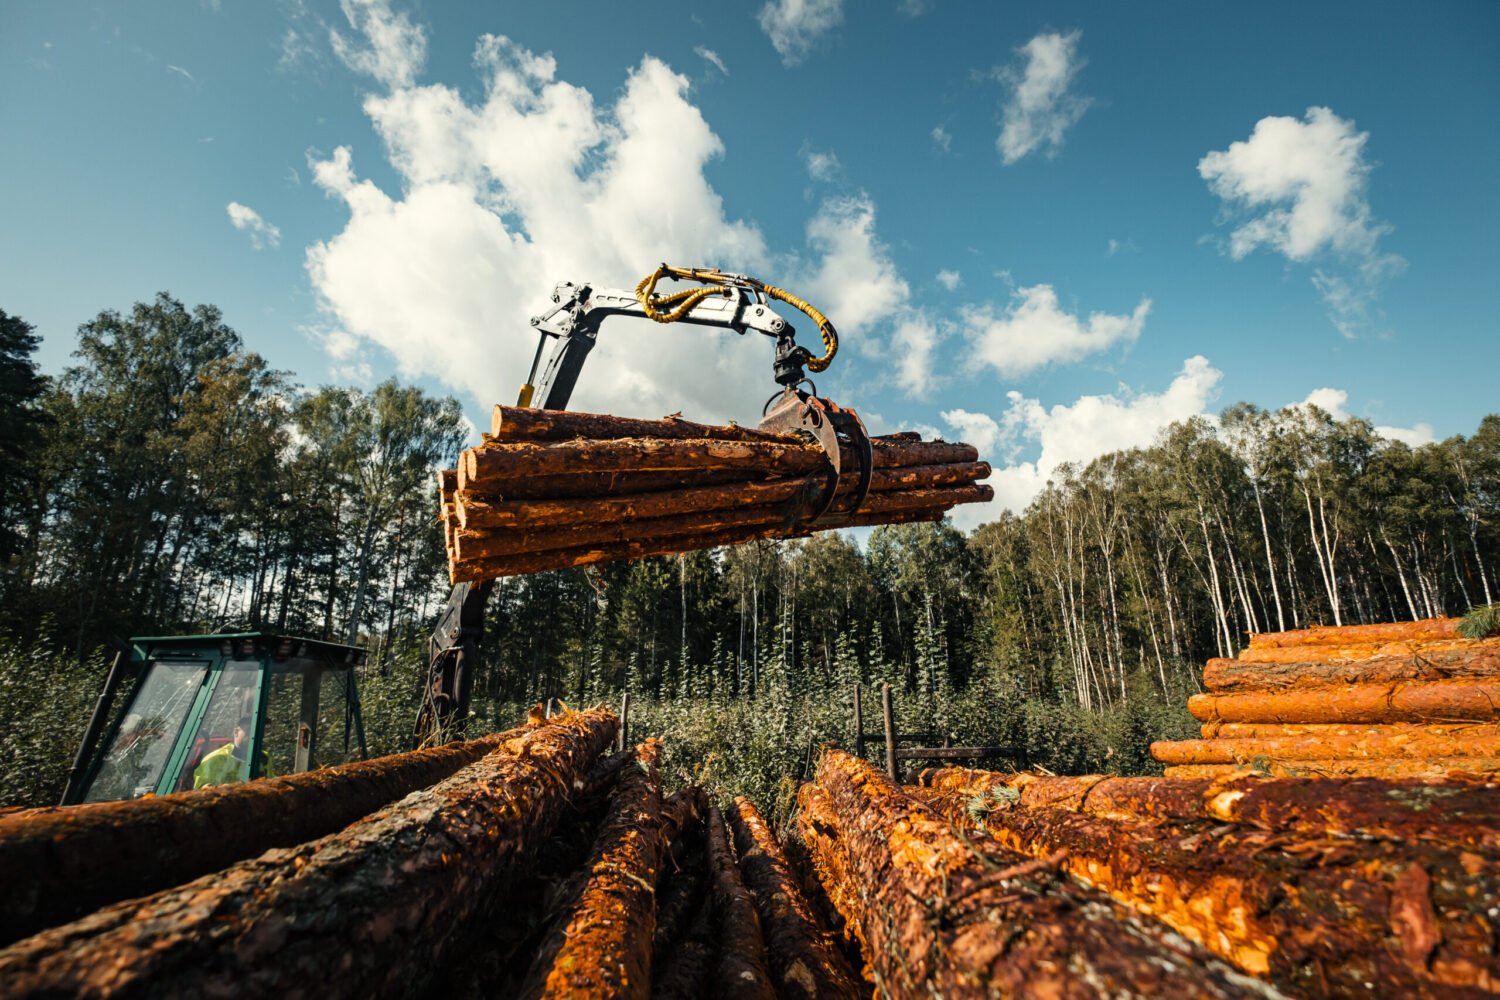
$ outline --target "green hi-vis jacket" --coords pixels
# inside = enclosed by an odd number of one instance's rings
[[[228,743],[205,755],[194,771],[194,789],[205,787],[204,786],[239,782],[248,780],[248,761],[232,755],[235,748],[234,743]],[[276,776],[267,756],[263,753],[264,777],[272,777]]]

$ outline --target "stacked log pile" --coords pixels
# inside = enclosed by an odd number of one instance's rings
[[[13,900],[57,892],[69,906],[99,906],[68,923],[68,907],[32,908],[16,930],[33,933],[0,950],[0,992],[7,997],[208,995],[369,996],[681,997],[854,997],[855,981],[752,804],[736,802],[733,834],[699,787],[663,796],[658,740],[609,755],[618,720],[603,709],[544,718],[538,710],[525,727],[471,742],[389,759],[382,767],[342,769],[135,801],[10,815],[16,849],[0,858]],[[257,808],[294,805],[303,819],[266,817],[261,837],[229,829],[217,853],[186,851],[189,864],[176,882],[160,864],[151,868],[154,892],[102,904],[90,877],[72,888],[56,863],[25,869],[47,859],[44,840],[93,853],[82,872],[154,858],[136,843],[155,830],[165,857],[175,839],[203,836],[203,816],[253,821]],[[288,833],[337,826],[307,841],[279,847]],[[116,845],[96,836],[108,819],[125,834]],[[206,858],[233,861],[194,879]],[[322,815],[305,797],[314,791],[332,803]],[[370,802],[380,788],[397,797],[397,801]],[[353,803],[363,803],[368,815],[348,820]]]
[[[960,829],[981,833],[1032,858],[1062,857],[1062,867],[1080,881],[1161,921],[1225,959],[1289,992],[1312,997],[1491,997],[1500,984],[1496,931],[1500,929],[1500,783],[1360,778],[1311,780],[1235,774],[1216,779],[1068,777],[942,769],[924,771],[912,793]]]
[[[1189,709],[1202,723],[1202,739],[1154,743],[1151,752],[1172,777],[1212,777],[1247,768],[1276,775],[1413,777],[1500,772],[1500,639],[1465,639],[1456,632],[1457,619],[1439,619],[1403,623],[1321,628],[1255,635],[1236,659],[1209,659],[1203,675],[1207,693],[1190,698]]]
[[[457,469],[439,472],[438,480],[451,578],[462,582],[737,544],[759,538],[800,536],[821,528],[937,520],[956,504],[989,501],[993,489],[978,482],[991,472],[971,445],[921,440],[911,432],[872,438],[873,467],[868,492],[856,509],[847,509],[857,494],[859,461],[852,446],[842,447],[832,510],[842,515],[836,523],[811,525],[827,497],[832,466],[820,446],[798,434],[769,433],[735,426],[703,425],[676,418],[651,420],[496,406],[491,431],[481,446],[461,453]]]

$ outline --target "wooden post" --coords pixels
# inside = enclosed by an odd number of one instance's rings
[[[886,750],[886,770],[893,781],[898,781],[896,759],[896,740],[892,701],[891,687],[890,683],[883,683],[882,688],[882,705]]]
[[[622,693],[618,733],[619,737],[618,749],[622,751],[630,747],[628,732],[628,718],[630,699],[629,691]]]
[[[865,755],[865,743],[862,714],[861,693],[861,685],[857,682],[853,687],[853,719],[854,723],[856,755],[863,759]]]

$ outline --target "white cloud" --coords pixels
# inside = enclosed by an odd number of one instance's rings
[[[934,144],[944,152],[950,152],[952,139],[951,135],[944,126],[938,125],[933,128],[930,134]]]
[[[1311,391],[1305,399],[1291,406],[1316,406],[1340,422],[1350,419],[1352,415],[1347,409],[1348,395],[1346,391],[1329,387],[1322,387]],[[1374,425],[1375,432],[1384,438],[1402,442],[1413,448],[1434,442],[1436,438],[1432,426],[1423,422],[1408,428],[1384,425]]]
[[[1366,323],[1378,283],[1405,267],[1403,258],[1380,251],[1377,241],[1392,228],[1374,217],[1367,200],[1368,177],[1372,167],[1363,154],[1369,136],[1325,107],[1311,107],[1302,120],[1286,116],[1265,117],[1256,124],[1249,140],[1233,142],[1227,150],[1210,152],[1199,161],[1198,171],[1231,214],[1249,217],[1230,234],[1227,250],[1238,261],[1262,246],[1298,263],[1327,262],[1312,274],[1313,283],[1330,308],[1334,322],[1345,336],[1352,336]]]
[[[1055,290],[1047,284],[1016,289],[1009,305],[1001,310],[991,304],[968,306],[961,310],[962,325],[971,332],[976,359],[1008,377],[1020,376],[1052,363],[1074,361],[1117,344],[1133,344],[1140,334],[1152,300],[1143,297],[1131,314],[1090,313],[1086,323],[1060,308]]]
[[[1039,34],[1018,50],[1017,64],[997,69],[996,76],[1012,88],[1012,95],[1003,108],[1003,128],[996,142],[1004,163],[1010,165],[1039,148],[1045,147],[1049,156],[1060,150],[1066,130],[1079,120],[1092,101],[1069,91],[1075,77],[1086,61],[1078,55],[1077,46],[1082,32],[1076,30],[1066,35],[1055,33]]]
[[[189,71],[182,67],[170,64],[168,64],[165,69],[179,74],[191,82],[196,83],[196,79]]]
[[[812,179],[825,182],[834,180],[842,173],[842,165],[835,153],[831,151],[823,152],[812,149],[810,144],[804,143],[802,151],[807,172]]]
[[[715,67],[726,77],[730,75],[726,65],[720,56],[717,52],[704,46],[696,46],[693,51],[701,58],[710,63]]]
[[[786,65],[791,66],[803,61],[821,36],[843,21],[842,0],[769,0],[759,13],[759,23]]]
[[[1160,393],[1133,393],[1122,386],[1118,394],[1083,396],[1070,405],[1043,406],[1039,399],[1027,398],[1014,391],[1007,394],[1009,404],[998,420],[982,413],[957,410],[943,412],[943,419],[980,450],[980,457],[997,467],[988,482],[995,488],[996,498],[990,504],[965,506],[954,511],[955,522],[968,529],[1008,509],[1019,513],[1041,492],[1054,470],[1063,463],[1084,463],[1114,451],[1149,445],[1169,424],[1200,415],[1212,420],[1205,410],[1214,397],[1223,375],[1202,356],[1188,358],[1166,389]],[[1019,461],[1022,451],[1039,447],[1039,453],[1033,461]]]
[[[317,186],[347,204],[351,217],[342,232],[307,249],[307,271],[333,326],[392,353],[405,377],[429,374],[487,404],[506,400],[523,380],[535,347],[528,323],[559,280],[598,282],[601,286],[631,288],[655,262],[712,263],[763,275],[769,257],[756,227],[726,218],[721,200],[704,177],[705,164],[722,153],[722,144],[687,98],[688,80],[652,57],[642,59],[610,108],[597,108],[589,91],[555,79],[555,62],[500,37],[484,36],[476,48],[475,63],[484,77],[483,94],[472,106],[450,87],[395,85],[388,95],[369,97],[364,104],[403,184],[396,198],[357,176],[347,147],[310,163]],[[770,392],[770,351],[764,339],[614,319],[605,325],[570,405],[577,409],[652,417],[681,409],[698,420],[747,419]],[[410,79],[376,59],[367,70],[379,79]]]
[[[934,6],[933,0],[899,0],[897,7],[899,12],[909,17],[918,17],[930,12]]]
[[[253,249],[259,250],[268,246],[274,249],[279,246],[280,234],[279,228],[268,223],[254,210],[237,202],[231,202],[225,207],[234,228],[249,233]]]
[[[391,89],[410,87],[426,60],[426,36],[423,27],[413,24],[405,12],[393,13],[387,0],[341,0],[341,9],[351,28],[363,38],[354,42],[334,30],[330,30],[330,39],[335,55],[350,68],[373,77]],[[283,58],[286,54],[286,39],[283,39]]]
[[[962,283],[962,278],[959,272],[954,270],[943,269],[938,271],[936,279],[943,287],[949,291],[955,291]]]

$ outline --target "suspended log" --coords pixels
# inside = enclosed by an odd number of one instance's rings
[[[540,973],[540,990],[523,989],[523,995],[546,997],[648,998],[651,980],[651,949],[655,928],[655,888],[662,850],[660,802],[660,742],[653,737],[636,748],[636,763],[621,770],[609,811],[597,834],[586,869],[589,874],[565,924],[542,949],[533,968]]]
[[[498,558],[553,550],[583,548],[691,534],[708,534],[755,526],[779,526],[782,531],[792,530],[806,517],[804,509],[779,504],[734,509],[715,509],[701,512],[683,511],[657,518],[596,521],[570,527],[540,530],[460,531],[455,534],[456,558],[461,561]],[[941,507],[947,509],[959,503],[983,502],[993,498],[993,489],[986,485],[932,490],[914,490],[868,495],[859,509],[860,514],[873,515]],[[725,487],[731,497],[737,487]],[[723,506],[731,505],[727,496]]]
[[[717,806],[709,805],[706,833],[710,866],[713,906],[717,919],[718,954],[712,977],[714,995],[725,1000],[774,1000],[776,995],[765,959],[764,942],[756,910],[746,889],[732,853],[723,818]]]
[[[698,1000],[708,994],[707,987],[715,962],[716,952],[714,944],[715,920],[712,896],[705,894],[687,934],[676,946],[666,960],[652,987],[651,996],[654,1000]]]
[[[761,473],[746,473],[735,469],[679,470],[636,472],[583,472],[469,483],[461,468],[457,477],[459,486],[455,497],[458,502],[483,501],[497,503],[525,500],[576,499],[587,497],[623,496],[736,482],[768,481],[777,477]]]
[[[1241,691],[1307,687],[1336,684],[1377,683],[1404,680],[1434,680],[1452,677],[1500,677],[1500,643],[1488,643],[1470,648],[1420,651],[1407,655],[1351,661],[1301,661],[1266,663],[1237,659],[1214,658],[1207,661],[1204,672],[1204,686],[1211,691]]]
[[[959,768],[924,770],[921,782],[935,790],[981,799],[976,806],[987,811],[993,807],[983,796],[1029,808],[1056,808],[1084,812],[1101,818],[1134,821],[1208,821],[1249,825],[1263,830],[1294,833],[1307,837],[1376,837],[1402,841],[1421,840],[1462,850],[1500,853],[1500,783],[1412,779],[1336,778],[1318,781],[1269,777],[1239,770],[1215,779],[1089,776],[1078,777],[996,773]]]
[[[1493,776],[1500,772],[1500,757],[1451,757],[1420,759],[1308,759],[1284,760],[1261,757],[1252,764],[1183,764],[1164,767],[1164,776],[1183,778],[1215,777],[1240,771],[1252,766],[1257,772],[1279,777],[1300,778],[1368,777],[1389,778],[1439,778],[1451,776]]]
[[[527,553],[511,557],[458,561],[450,558],[450,576],[453,582],[474,581],[617,561],[626,561],[657,555],[667,555],[739,544],[760,538],[801,537],[806,531],[785,532],[778,526],[756,525],[718,533],[681,535],[668,538],[627,542],[601,546]],[[843,526],[856,526],[942,520],[943,509],[852,516]]]
[[[782,850],[753,803],[743,797],[736,798],[730,814],[741,875],[754,901],[764,936],[768,963],[780,1000],[820,1000],[854,1000],[861,995],[853,971],[829,942],[800,891]]]
[[[1302,736],[1235,739],[1160,741],[1151,744],[1150,751],[1154,759],[1165,764],[1224,764],[1250,762],[1263,758],[1284,762],[1323,760],[1358,761],[1401,759],[1427,760],[1449,758],[1500,758],[1500,736],[1485,737],[1430,735],[1418,731],[1392,736]]]
[[[1200,731],[1203,739],[1250,739],[1304,736],[1382,736],[1389,737],[1418,733],[1440,736],[1485,738],[1500,737],[1500,725],[1484,723],[1392,723],[1388,724],[1366,723],[1242,723],[1210,722],[1202,724]]]
[[[952,1000],[973,997],[1265,997],[1267,990],[1145,916],[1057,874],[1058,857],[1037,863],[981,834],[963,836],[931,808],[905,795],[882,771],[851,755],[830,748],[822,757],[816,779],[833,814],[820,822],[833,822],[831,854],[841,846],[849,884],[836,898],[852,910],[845,916],[861,925],[879,991],[894,998],[940,996]],[[807,809],[801,825],[818,852],[826,850],[817,810]]]
[[[1002,844],[1038,859],[1066,854],[1065,868],[1077,878],[1154,917],[1246,971],[1267,977],[1281,989],[1311,997],[1485,997],[1500,978],[1492,911],[1500,902],[1500,863],[1424,843],[1315,837],[1195,823],[1131,823],[1057,809],[1025,809],[1002,804],[983,818],[983,829]],[[944,811],[963,821],[972,815],[963,796],[947,794]]]
[[[1248,648],[1258,650],[1264,648],[1319,645],[1347,645],[1356,643],[1419,642],[1460,638],[1457,630],[1458,618],[1435,618],[1409,622],[1343,626],[1316,626],[1306,629],[1282,632],[1252,634]]]
[[[519,729],[471,741],[253,782],[213,786],[159,797],[17,811],[0,816],[0,944],[6,944],[112,903],[180,884],[272,848],[290,847],[342,828],[383,805],[442,780],[526,731]]]
[[[1201,721],[1307,723],[1363,723],[1500,721],[1500,680],[1465,679],[1324,687],[1282,692],[1260,692],[1193,695],[1189,700],[1189,711]]]
[[[606,711],[588,711],[556,717],[431,787],[418,791],[340,831],[290,849],[275,850],[176,888],[112,905],[79,920],[17,942],[0,952],[0,977],[8,997],[215,995],[302,995],[314,987],[323,998],[415,994],[468,945],[472,934],[549,839],[573,792],[572,785],[613,738],[617,720]]]
[[[581,495],[564,499],[494,502],[478,494],[460,493],[456,510],[459,526],[469,530],[510,528],[541,529],[589,525],[611,520],[655,518],[690,511],[698,512],[784,503],[800,496],[817,497],[826,488],[827,476],[814,474],[783,479],[735,482],[731,485],[708,485],[682,489],[599,497]],[[972,463],[873,470],[870,486],[871,493],[966,485],[991,474],[988,463]],[[840,490],[850,490],[856,485],[855,477],[847,476],[840,480]]]
[[[594,439],[655,438],[676,440],[695,439],[748,442],[798,443],[802,440],[797,433],[776,433],[733,425],[709,425],[697,423],[673,416],[657,420],[632,418],[568,411],[512,407],[497,405],[492,410],[491,438],[497,441],[554,441],[578,438]]]

